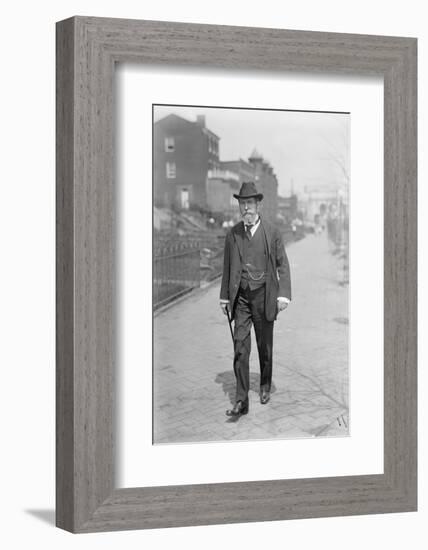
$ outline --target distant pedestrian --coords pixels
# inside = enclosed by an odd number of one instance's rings
[[[272,376],[273,326],[279,312],[286,308],[291,300],[291,286],[289,264],[280,232],[277,228],[260,216],[259,211],[264,194],[258,192],[253,182],[243,182],[239,194],[232,195],[238,200],[242,220],[232,227],[226,235],[224,254],[224,262],[220,296],[220,304],[224,313],[229,312],[234,324],[233,336],[234,344],[234,359],[233,364],[236,381],[236,397],[234,407],[226,411],[226,415],[237,417],[248,412],[249,372],[249,358],[251,346],[250,328],[254,324],[260,365],[260,402],[265,405],[270,399]]]

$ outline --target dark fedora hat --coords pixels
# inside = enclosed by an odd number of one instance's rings
[[[263,200],[263,194],[258,192],[256,188],[255,183],[251,181],[247,182],[243,182],[241,188],[239,192],[239,194],[233,194],[234,198],[238,199],[242,199],[255,198],[259,200]]]

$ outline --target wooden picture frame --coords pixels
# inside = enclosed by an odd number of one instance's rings
[[[328,516],[414,511],[417,506],[417,357],[416,278],[417,256],[417,40],[412,38],[344,34],[83,17],[75,17],[57,23],[57,416],[56,479],[57,526],[73,532],[86,532],[259,521]],[[339,477],[116,489],[114,485],[115,452],[114,413],[115,375],[115,211],[113,97],[114,68],[116,62],[126,62],[265,71],[334,72],[339,74],[380,75],[384,78],[384,464],[384,474]]]

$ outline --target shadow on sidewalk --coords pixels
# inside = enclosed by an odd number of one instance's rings
[[[217,374],[215,381],[218,384],[222,384],[223,393],[228,395],[229,400],[231,404],[235,404],[236,386],[236,380],[233,371],[229,370]],[[258,395],[260,391],[260,375],[257,373],[250,373],[250,391],[254,392]],[[276,391],[276,386],[272,382],[271,393],[273,393]]]

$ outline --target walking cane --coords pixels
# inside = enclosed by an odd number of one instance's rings
[[[229,326],[231,334],[232,340],[233,344],[234,342],[233,333],[231,321],[229,313],[228,305],[226,305],[226,310],[228,321]]]

